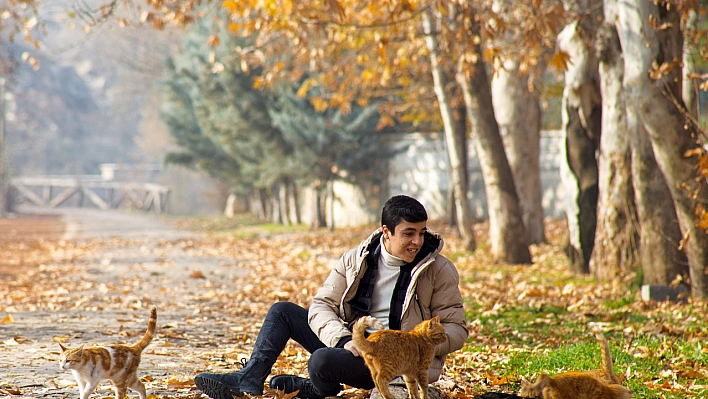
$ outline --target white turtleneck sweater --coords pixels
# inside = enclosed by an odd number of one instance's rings
[[[373,291],[370,311],[370,315],[377,318],[388,330],[389,324],[389,316],[392,296],[400,271],[400,267],[406,264],[404,260],[388,253],[384,245],[384,239],[382,234],[380,246],[381,250],[378,265],[376,280]]]

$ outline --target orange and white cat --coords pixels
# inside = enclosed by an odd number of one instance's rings
[[[588,323],[596,338],[601,350],[601,369],[586,371],[572,371],[556,375],[551,377],[543,373],[533,384],[523,381],[520,396],[529,398],[560,399],[572,398],[577,399],[631,399],[632,391],[622,386],[614,372],[612,359],[609,344],[601,330],[595,323]]]
[[[448,339],[446,331],[438,316],[420,323],[409,332],[397,330],[378,330],[365,339],[365,332],[367,327],[382,328],[382,323],[370,316],[366,316],[358,320],[353,329],[353,340],[370,370],[376,387],[385,399],[394,399],[387,385],[397,376],[402,375],[406,383],[410,398],[420,399],[419,388],[423,399],[428,399],[428,369],[434,355],[436,345],[444,342]]]
[[[137,370],[141,360],[141,354],[152,340],[156,330],[156,308],[152,306],[149,319],[147,331],[139,342],[131,346],[116,344],[104,346],[86,348],[82,345],[77,348],[67,348],[60,344],[62,352],[60,359],[60,370],[71,370],[78,384],[80,392],[80,399],[87,399],[102,380],[110,380],[115,390],[115,399],[122,399],[126,397],[128,388],[137,391],[141,399],[146,399],[146,390],[144,384],[138,379]]]

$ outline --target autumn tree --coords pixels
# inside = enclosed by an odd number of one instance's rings
[[[569,56],[562,102],[562,126],[564,142],[564,159],[561,165],[561,178],[564,183],[567,207],[566,212],[568,222],[569,240],[567,247],[571,270],[580,273],[588,273],[594,242],[597,217],[596,213],[598,194],[598,169],[596,155],[600,140],[602,110],[597,58],[592,50],[592,40],[598,27],[601,1],[596,0],[588,2],[581,2],[575,15],[558,36],[558,48]]]
[[[624,87],[625,59],[617,27],[618,4],[613,2],[606,2],[604,6],[604,22],[597,35],[596,44],[602,80],[603,117],[602,136],[599,157],[600,199],[598,205],[598,227],[591,267],[598,278],[608,280],[616,278],[620,273],[641,268],[643,272],[644,282],[648,284],[668,284],[677,277],[688,274],[686,255],[679,248],[681,233],[672,196],[665,177],[659,170],[651,143],[637,113],[630,110],[627,103],[627,91]]]
[[[461,32],[466,43],[466,51],[459,59],[455,78],[463,93],[468,118],[473,134],[473,138],[484,176],[490,224],[490,240],[493,256],[510,263],[531,263],[531,257],[528,247],[527,237],[522,217],[522,213],[513,177],[504,148],[497,121],[494,115],[491,93],[491,87],[485,63],[482,58],[483,53],[480,39],[481,29],[475,7],[464,7],[459,10],[461,17]]]
[[[473,217],[467,196],[469,189],[468,162],[467,156],[468,148],[466,121],[466,109],[462,112],[455,113],[454,98],[451,99],[447,89],[454,80],[454,67],[448,64],[446,69],[440,53],[444,46],[441,42],[440,37],[443,25],[443,18],[441,12],[428,8],[422,15],[422,21],[426,45],[429,52],[434,89],[442,118],[445,141],[447,145],[452,191],[453,208],[459,233],[465,242],[465,247],[469,250],[475,250],[476,242],[472,228],[473,222]]]
[[[605,1],[600,9],[600,2],[586,4],[588,10],[603,11],[596,17],[590,18],[584,28],[580,20],[574,21],[559,38],[561,46],[568,51],[572,65],[566,75],[577,77],[566,81],[566,92],[575,93],[566,106],[567,143],[573,137],[570,132],[579,132],[585,155],[568,151],[571,174],[579,184],[569,186],[579,188],[574,197],[577,212],[568,214],[571,246],[575,248],[577,271],[587,271],[587,265],[599,279],[613,279],[622,273],[640,267],[646,284],[664,284],[690,276],[693,296],[706,296],[704,265],[706,233],[696,226],[694,209],[705,201],[703,189],[692,172],[697,161],[689,156],[700,154],[695,127],[682,101],[683,20],[690,10],[681,4]],[[587,202],[590,197],[597,201],[596,207]],[[597,217],[589,217],[596,209]]]
[[[233,54],[233,47],[248,46],[254,40],[246,38],[236,38],[227,33],[217,34],[224,25],[218,16],[213,19],[204,19],[195,25],[185,45],[185,53],[168,62],[169,75],[163,80],[166,90],[165,117],[171,131],[186,151],[168,156],[168,161],[204,168],[215,176],[230,182],[234,190],[242,195],[266,190],[273,199],[271,213],[275,221],[289,223],[292,215],[299,222],[298,209],[290,199],[297,194],[298,186],[313,186],[320,195],[327,196],[326,188],[335,180],[376,183],[386,175],[380,168],[391,153],[381,146],[380,135],[374,133],[379,120],[378,103],[363,105],[353,104],[346,109],[323,107],[317,109],[318,87],[310,87],[306,76],[299,82],[280,81],[261,90],[255,87],[255,82],[261,78],[262,67],[250,67],[248,61]],[[212,47],[202,46],[209,36]],[[256,195],[255,201],[263,201],[264,197]],[[317,202],[323,203],[323,196]],[[317,215],[323,215],[323,209]]]
[[[631,1],[618,5],[616,24],[625,60],[623,85],[626,91],[628,111],[636,117],[638,128],[645,131],[651,144],[658,168],[667,181],[683,238],[681,244],[688,258],[692,293],[696,297],[702,298],[708,295],[708,282],[704,267],[708,262],[708,234],[696,225],[695,210],[698,205],[706,202],[706,188],[695,179],[696,158],[700,151],[695,125],[687,122],[681,87],[682,78],[681,65],[683,50],[682,15],[689,10],[667,2],[647,3],[640,1]]]
[[[452,1],[414,3],[410,2],[375,2],[362,6],[354,2],[332,0],[322,3],[295,4],[287,1],[253,2],[224,1],[223,5],[229,13],[229,27],[235,34],[247,37],[258,33],[257,41],[248,49],[240,48],[240,54],[260,54],[261,66],[267,70],[255,84],[264,87],[284,77],[298,81],[304,73],[315,78],[324,96],[310,99],[344,111],[356,99],[387,96],[389,101],[379,107],[379,129],[400,121],[408,121],[415,126],[428,119],[444,127],[451,165],[459,228],[469,250],[475,246],[466,191],[467,173],[464,155],[466,135],[470,132],[482,164],[487,191],[492,252],[498,259],[514,263],[531,262],[519,198],[497,121],[493,117],[488,68],[496,53],[485,51],[486,44],[481,43],[493,22],[479,15],[487,5]],[[144,20],[159,28],[168,16],[179,23],[191,20],[190,3],[178,1],[152,1],[154,11],[144,13]],[[542,33],[528,35],[523,44],[530,47],[556,28],[548,22],[544,2],[534,1],[527,16],[542,15],[523,30]],[[278,53],[294,54],[294,68],[283,69],[280,62],[271,62]]]
[[[682,62],[685,54],[682,29],[696,2],[593,1],[567,2],[566,9],[574,16],[559,35],[557,55],[567,56],[566,87],[563,100],[568,194],[573,207],[568,210],[571,251],[576,271],[586,272],[593,266],[598,276],[612,277],[639,258],[647,281],[665,281],[681,269],[659,264],[680,264],[681,254],[671,250],[670,245],[680,246],[688,261],[693,294],[705,296],[706,233],[695,225],[695,209],[705,201],[704,189],[694,172],[700,150],[696,130],[684,105]],[[313,4],[284,1],[240,2],[229,0],[222,3],[229,15],[229,30],[240,37],[257,37],[251,45],[234,48],[233,56],[243,60],[241,68],[263,70],[252,82],[260,88],[267,88],[284,78],[301,86],[313,78],[319,94],[307,98],[315,108],[349,111],[353,103],[371,98],[388,99],[379,105],[378,129],[403,121],[416,125],[440,126],[445,131],[455,186],[465,183],[464,141],[469,136],[479,152],[489,196],[492,253],[500,260],[522,263],[530,260],[518,192],[500,128],[494,115],[489,73],[497,61],[505,61],[489,37],[498,33],[500,11],[481,2],[442,1],[414,3],[409,1],[361,3],[333,0]],[[188,23],[196,17],[192,2],[157,0],[149,2],[154,10],[143,12],[143,20],[158,28],[169,22]],[[520,31],[530,33],[526,46],[558,32],[548,19],[532,17],[547,14],[537,11],[520,21]],[[533,11],[548,10],[552,2],[532,1]],[[464,186],[454,187],[456,201],[467,201]],[[464,205],[457,208],[464,228],[469,225]],[[280,55],[292,54],[294,62],[285,68]],[[654,231],[667,232],[662,245],[655,245],[661,238]],[[682,240],[678,243],[672,226],[678,226]],[[215,60],[208,60],[211,68],[219,66]]]
[[[604,9],[604,22],[598,30],[595,47],[599,65],[599,80],[603,106],[600,145],[600,150],[597,155],[599,188],[599,195],[597,207],[597,227],[594,238],[595,242],[589,266],[596,276],[603,280],[610,280],[625,272],[633,270],[638,266],[640,242],[639,223],[635,201],[642,197],[636,196],[633,187],[634,182],[649,181],[644,179],[634,179],[635,172],[632,167],[634,158],[637,166],[643,164],[638,154],[632,155],[632,148],[640,148],[631,144],[631,136],[628,131],[628,119],[622,85],[624,70],[621,45],[614,25],[610,23],[616,10],[606,5]],[[652,231],[648,231],[640,237],[649,237]],[[646,192],[640,188],[637,192]]]
[[[223,4],[228,10],[233,31],[241,35],[250,35],[258,32],[259,38],[254,48],[272,54],[273,49],[292,49],[301,67],[315,76],[327,95],[324,99],[330,107],[345,107],[352,102],[352,87],[357,87],[357,94],[380,96],[384,89],[396,100],[381,108],[380,128],[392,123],[394,119],[405,120],[415,113],[398,111],[412,109],[420,115],[420,107],[410,107],[413,99],[420,105],[421,93],[435,92],[441,113],[448,112],[451,117],[441,118],[447,132],[464,132],[446,135],[453,172],[456,201],[467,202],[466,189],[459,184],[466,184],[466,164],[463,156],[465,129],[470,128],[483,164],[490,214],[492,253],[501,260],[514,263],[531,262],[519,199],[496,121],[493,115],[486,56],[480,43],[482,29],[475,5],[455,2],[435,2],[420,4],[405,2],[393,4],[375,2],[361,8],[345,2],[329,1],[324,4],[259,3],[255,4],[228,1]],[[458,206],[456,212],[470,249],[474,247],[473,237],[470,233],[470,218],[465,206]],[[439,93],[447,93],[447,83],[456,88],[466,107],[452,107]],[[271,63],[272,69],[263,83],[268,84],[284,71]],[[331,79],[332,74],[356,79],[354,86],[350,80],[343,84],[341,79]],[[420,36],[421,23],[425,24],[428,17],[429,33]],[[432,50],[441,52],[438,62],[420,63],[435,58]],[[418,82],[430,82],[431,70],[440,72],[432,75],[433,83],[425,87]],[[457,45],[456,36],[465,39]],[[288,69],[288,75],[299,76]],[[410,120],[421,121],[415,116]],[[423,39],[429,40],[426,47]]]
[[[543,242],[545,238],[540,169],[540,138],[542,121],[541,94],[544,89],[544,77],[550,64],[554,72],[565,67],[565,60],[561,54],[555,53],[553,45],[557,31],[566,23],[567,13],[560,2],[511,2],[499,0],[494,2],[492,8],[484,10],[481,20],[490,22],[483,24],[486,33],[487,53],[492,62],[491,82],[494,111],[517,189],[529,244]]]

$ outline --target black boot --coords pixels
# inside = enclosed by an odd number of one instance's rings
[[[251,358],[240,371],[225,374],[207,373],[198,374],[194,379],[195,385],[204,393],[211,398],[216,399],[233,399],[234,396],[241,396],[245,393],[253,395],[262,395],[264,382],[271,370],[272,364],[264,362],[263,360]]]
[[[275,376],[270,380],[269,384],[271,388],[283,391],[287,394],[298,391],[296,397],[303,399],[323,399],[329,396],[336,396],[342,389],[341,384],[339,388],[330,392],[321,392],[312,384],[311,380],[291,375],[284,374]]]

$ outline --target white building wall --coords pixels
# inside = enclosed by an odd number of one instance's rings
[[[389,144],[399,151],[390,161],[390,171],[386,188],[378,196],[365,193],[360,188],[341,182],[336,183],[334,191],[336,198],[334,210],[334,227],[342,227],[379,222],[382,203],[391,195],[404,194],[417,198],[426,208],[431,219],[441,219],[447,217],[448,197],[450,188],[449,171],[449,162],[444,140],[442,134],[402,134],[391,137]],[[564,218],[564,192],[559,170],[562,159],[562,136],[560,131],[543,131],[541,137],[541,147],[540,162],[544,213],[546,217]],[[476,218],[483,219],[487,217],[486,197],[481,169],[473,145],[468,145],[470,190],[467,195]]]

